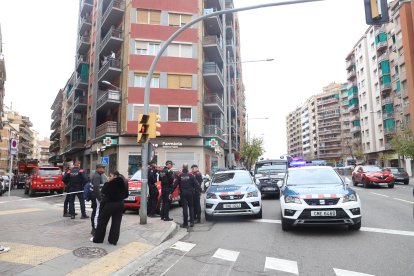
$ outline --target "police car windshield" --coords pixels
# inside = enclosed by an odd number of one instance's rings
[[[256,174],[262,173],[266,173],[285,172],[287,169],[287,163],[285,162],[271,162],[267,163],[261,164],[256,164]]]
[[[218,173],[216,173],[213,177],[212,184],[213,186],[226,185],[252,185],[252,179],[249,173],[245,171],[240,171],[238,172]]]
[[[46,176],[55,175],[59,175],[61,174],[60,169],[56,168],[42,168],[44,169],[39,169],[38,175],[40,176],[44,176],[48,175]]]
[[[287,186],[307,186],[312,185],[310,186],[323,185],[343,185],[342,179],[340,177],[334,170],[312,168],[314,169],[302,169],[290,170],[288,173],[287,180],[286,182]]]
[[[142,178],[142,172],[143,171],[139,170],[138,171],[134,173],[134,174],[131,178],[130,180],[134,181],[138,181],[139,179],[139,182]]]

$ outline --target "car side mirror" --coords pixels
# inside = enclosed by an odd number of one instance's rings
[[[280,189],[283,185],[283,180],[279,180],[277,183],[277,185]]]

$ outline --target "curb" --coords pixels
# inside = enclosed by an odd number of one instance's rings
[[[170,227],[161,237],[157,243],[157,245],[159,245],[172,238],[178,231],[178,224],[172,221],[170,223]]]

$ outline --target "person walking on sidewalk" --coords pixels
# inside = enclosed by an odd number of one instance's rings
[[[69,212],[71,216],[71,220],[75,218],[75,207],[74,203],[76,195],[78,197],[80,204],[81,212],[82,214],[81,219],[89,218],[86,213],[85,206],[85,201],[83,197],[83,188],[85,184],[86,184],[88,180],[86,176],[84,171],[80,167],[80,161],[77,161],[72,169],[68,170],[66,174],[64,175],[63,180],[64,183],[67,183],[68,187],[68,192],[71,193],[69,199]]]
[[[167,161],[165,166],[163,170],[160,172],[161,186],[162,190],[161,189],[162,197],[161,219],[165,221],[169,221],[173,220],[169,217],[170,201],[170,195],[172,192],[173,185],[174,181],[174,175],[172,170],[171,169],[173,165],[173,161]]]
[[[92,228],[91,233],[94,237],[98,222],[99,215],[101,200],[102,202],[102,197],[101,190],[103,186],[107,181],[107,179],[105,175],[105,165],[103,164],[97,164],[96,166],[96,170],[92,178],[91,183],[92,188],[91,199],[92,214],[91,215],[91,222]]]
[[[174,190],[179,186],[180,192],[180,199],[183,210],[183,224],[179,227],[184,228],[188,228],[188,210],[190,213],[190,227],[194,227],[194,194],[197,187],[199,185],[196,179],[193,175],[189,173],[187,164],[184,164],[181,173],[177,177],[174,183],[173,189],[172,189],[170,197],[171,197]]]
[[[191,173],[195,178],[196,179],[198,184],[196,187],[194,195],[194,219],[196,223],[201,223],[201,206],[200,201],[201,189],[201,185],[203,181],[203,179],[201,173],[200,173],[197,165],[195,164],[194,163],[191,167]]]
[[[104,200],[100,215],[99,216],[99,220],[95,234],[95,236],[91,240],[95,243],[102,243],[105,237],[106,232],[106,228],[110,218],[111,220],[111,224],[110,231],[108,237],[108,242],[113,245],[116,245],[119,239],[120,234],[120,230],[122,218],[124,207],[124,200],[128,195],[128,189],[125,178],[116,171],[109,174],[109,182],[105,183],[102,189],[102,193],[104,196]]]
[[[156,215],[156,210],[158,199],[159,194],[158,189],[156,185],[158,174],[156,167],[156,163],[155,162],[151,162],[149,167],[148,170],[148,184],[149,190],[148,211],[148,216],[151,217],[155,217]]]

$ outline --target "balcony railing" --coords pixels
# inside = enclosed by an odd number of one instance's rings
[[[347,73],[347,79],[350,79],[348,80],[355,78],[356,76],[356,71],[354,70],[350,71]]]
[[[114,58],[116,59],[109,58],[104,65],[103,65],[99,71],[98,76],[98,78],[101,78],[110,68],[121,69],[121,61],[122,60]]]
[[[103,93],[98,99],[97,102],[97,109],[99,109],[107,103],[112,102],[110,103],[119,104],[121,101],[121,95],[119,91],[115,90],[108,90],[104,92]]]
[[[212,45],[217,45],[221,50],[222,48],[222,41],[221,37],[215,36],[204,36],[203,39],[203,46]]]
[[[111,27],[111,28],[105,36],[102,41],[100,45],[100,51],[102,51],[105,46],[111,38],[123,39],[122,36],[122,30],[120,29],[114,28],[116,27]]]
[[[376,44],[376,49],[379,50],[380,50],[387,47],[388,43],[387,45],[387,41],[382,41]]]
[[[389,60],[388,53],[384,53],[380,56],[379,56],[377,60],[378,62],[379,63],[386,60]]]
[[[219,105],[220,108],[223,109],[223,100],[217,95],[206,95],[204,101],[205,104],[215,104]]]
[[[384,83],[386,84],[381,84],[380,87],[381,92],[386,92],[391,90],[392,88],[392,84],[390,83]]]
[[[355,60],[353,59],[346,61],[346,69],[350,69],[351,67],[355,66]]]
[[[384,112],[382,115],[382,117],[384,120],[389,119],[393,119],[395,115],[394,116],[394,112]]]
[[[382,105],[390,104],[394,104],[394,98],[392,97],[385,97],[387,98],[383,98],[381,99]]]
[[[115,12],[110,19],[118,21],[116,20],[119,20],[121,18],[122,14],[125,10],[125,1],[123,0],[112,0],[112,1],[107,8],[104,13],[102,17],[102,22],[103,26],[110,26],[108,22],[106,22],[107,20],[110,16],[109,15],[114,8],[118,10],[118,12],[113,11]],[[120,9],[123,12],[119,12]],[[116,16],[116,18],[112,17],[115,16]]]
[[[354,132],[352,133],[357,132],[361,131],[361,127],[359,126],[352,126],[350,130],[352,131],[350,132]]]
[[[223,79],[223,74],[219,67],[218,66],[215,62],[205,62],[203,65],[203,75],[208,75],[213,74],[217,75],[218,78],[221,83],[223,84],[224,80]]]
[[[223,135],[224,133],[222,129],[219,126],[215,125],[204,125],[204,136],[215,136],[219,137],[223,139]]]
[[[102,124],[96,127],[96,138],[98,138],[108,134],[113,134],[117,135],[118,133],[118,123],[114,121],[109,121],[107,122]]]
[[[396,130],[396,128],[394,127],[387,127],[389,128],[384,128],[384,134],[389,135],[391,134],[395,134]]]

